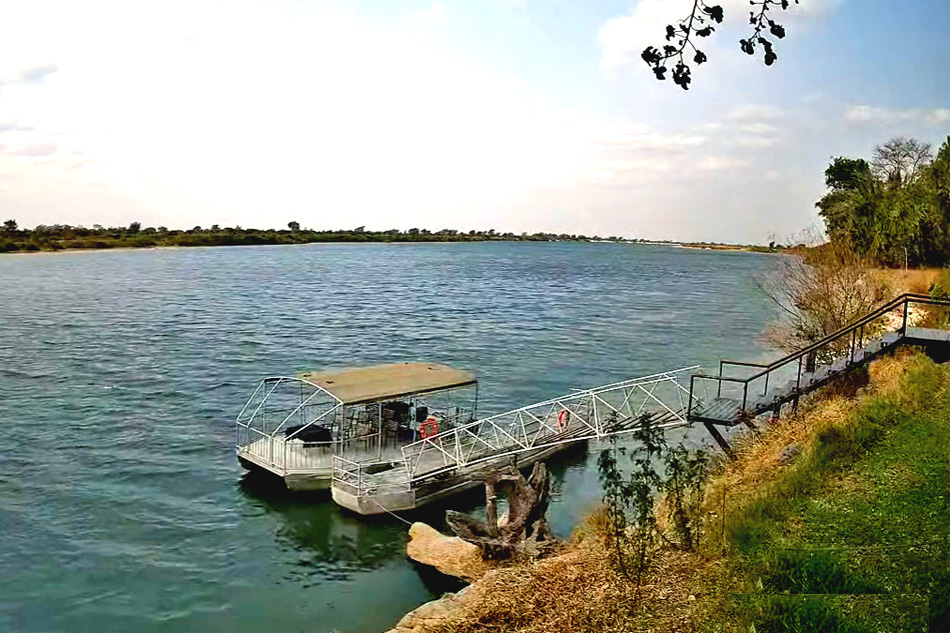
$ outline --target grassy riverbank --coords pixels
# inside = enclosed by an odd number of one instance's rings
[[[879,362],[869,369],[873,395],[850,398],[840,394],[828,397],[803,417],[793,420],[768,439],[752,443],[743,461],[730,468],[707,491],[712,499],[725,497],[731,510],[724,523],[725,563],[719,582],[732,590],[709,603],[705,630],[747,631],[752,624],[757,632],[794,630],[831,631],[945,631],[950,627],[950,372],[917,354]],[[794,464],[781,468],[781,450],[796,445],[803,451]]]
[[[603,543],[602,516],[591,516],[557,558],[493,571],[469,590],[463,613],[442,625],[441,631],[608,631],[837,632],[950,630],[950,370],[917,353],[879,360],[848,386],[817,394],[794,415],[773,423],[757,436],[749,435],[737,445],[738,460],[723,465],[705,487],[701,546],[694,553],[668,546],[659,552],[655,567],[638,592],[612,571]]]

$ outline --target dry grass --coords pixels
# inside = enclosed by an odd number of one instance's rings
[[[717,563],[693,554],[671,549],[660,550],[654,571],[639,592],[620,578],[611,567],[602,538],[589,535],[568,545],[564,553],[552,558],[490,572],[469,590],[462,614],[444,622],[432,631],[466,633],[488,631],[529,633],[650,631],[681,632],[696,630],[694,619],[698,609],[696,589],[703,586],[702,577],[716,574]]]
[[[941,269],[937,268],[905,269],[881,269],[878,273],[897,294],[908,292],[928,294],[932,283],[937,279]]]

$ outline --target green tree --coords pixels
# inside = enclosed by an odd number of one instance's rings
[[[18,226],[17,222],[13,219],[9,219],[4,222],[3,225],[4,232],[10,235],[15,234],[18,230]]]
[[[290,221],[287,225],[290,231],[296,232],[300,231],[300,226],[299,222],[294,221]]]
[[[856,189],[871,176],[871,169],[869,163],[863,159],[855,159],[844,157],[836,157],[825,171],[825,180],[826,186],[835,191],[852,191]]]
[[[886,265],[922,264],[942,265],[950,261],[950,212],[948,208],[950,172],[950,150],[947,143],[942,146],[937,159],[933,159],[929,144],[915,139],[893,138],[874,148],[872,160],[837,157],[825,171],[825,181],[830,191],[816,203],[829,237],[834,241],[846,241],[860,256],[869,256]]]

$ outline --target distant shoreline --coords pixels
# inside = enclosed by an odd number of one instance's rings
[[[103,250],[182,247],[249,246],[303,244],[412,243],[515,242],[579,242],[669,246],[698,249],[767,252],[778,252],[782,247],[694,242],[661,241],[593,236],[578,234],[536,232],[532,234],[489,231],[462,231],[446,229],[436,232],[415,228],[407,230],[367,231],[362,227],[350,230],[318,230],[302,229],[293,221],[289,230],[222,228],[216,225],[210,228],[195,227],[190,230],[170,230],[164,227],[142,227],[138,222],[126,227],[76,227],[65,225],[40,225],[32,229],[19,230],[15,221],[9,219],[0,230],[0,253],[12,252],[99,251]]]
[[[748,245],[712,244],[678,243],[677,246],[681,248],[700,250],[733,251],[763,253],[779,253],[785,250],[783,247],[776,247]]]
[[[4,255],[47,255],[71,253],[91,253],[177,249],[217,248],[222,247],[261,246],[351,245],[377,245],[381,244],[398,245],[485,243],[521,243],[529,240],[507,239],[494,239],[492,240],[433,240],[425,241],[395,240],[385,241],[379,240],[345,241],[283,242],[248,244],[159,244],[143,246],[131,246],[127,245],[115,246],[46,248],[37,250],[24,249],[0,251],[0,258]],[[785,249],[764,247],[717,244],[713,245],[700,245],[671,242],[586,240],[530,240],[532,243],[589,243],[593,244],[608,243],[638,246],[657,246],[695,250],[768,254],[782,253]]]

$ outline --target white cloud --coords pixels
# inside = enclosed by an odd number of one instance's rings
[[[21,84],[34,85],[42,84],[47,76],[53,74],[59,70],[58,66],[54,64],[44,64],[40,65],[24,68],[17,71],[6,77],[0,77],[0,86]]]
[[[752,136],[741,136],[736,138],[735,144],[741,147],[748,148],[757,148],[762,149],[772,147],[778,143],[778,139],[774,137]]]
[[[746,123],[735,126],[740,131],[749,134],[757,135],[774,134],[779,133],[779,128],[769,123],[755,122],[757,123]]]
[[[844,119],[847,123],[856,125],[865,124],[883,124],[888,125],[909,123],[935,126],[950,123],[950,109],[946,108],[925,109],[921,108],[908,108],[900,109],[879,107],[870,105],[854,105],[845,110]]]
[[[18,132],[27,131],[31,131],[33,128],[29,126],[25,126],[15,123],[0,123],[0,133]]]
[[[54,144],[45,144],[37,143],[24,146],[12,150],[7,152],[13,156],[30,157],[49,156],[56,153],[58,147]]]
[[[697,166],[700,170],[709,171],[722,171],[740,169],[748,165],[747,161],[727,156],[707,156],[700,160]]]
[[[783,110],[777,106],[766,104],[741,104],[734,107],[728,111],[725,118],[730,121],[740,123],[753,123],[765,121],[770,121],[781,118],[784,114]]]
[[[424,22],[433,22],[442,17],[445,12],[445,6],[440,2],[435,2],[427,8],[421,11],[417,15],[418,19]]]

